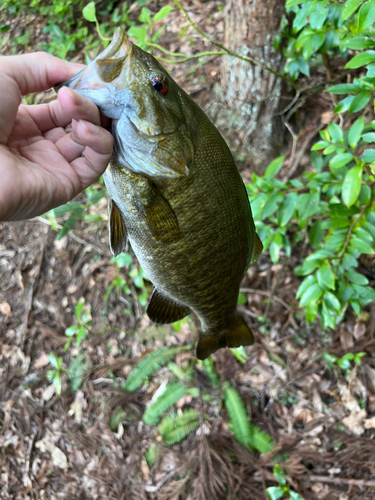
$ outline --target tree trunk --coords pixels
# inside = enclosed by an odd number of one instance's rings
[[[272,159],[281,154],[284,133],[282,119],[276,114],[288,103],[280,99],[284,86],[282,80],[259,66],[229,56],[222,58],[221,71],[221,85],[216,88],[216,102],[209,111],[214,122],[226,139],[237,159],[249,161],[258,170],[263,170]],[[224,45],[233,52],[260,61],[277,72],[281,72],[283,67],[283,56],[273,48],[273,41],[278,32],[284,8],[285,0],[227,0],[224,9]]]

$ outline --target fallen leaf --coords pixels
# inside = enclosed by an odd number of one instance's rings
[[[367,413],[365,409],[361,409],[358,411],[352,411],[349,416],[345,417],[342,421],[342,422],[347,428],[349,430],[354,434],[356,435],[360,435],[364,433],[364,428],[363,423]]]
[[[48,365],[50,361],[49,360],[49,355],[43,352],[34,363],[34,368],[38,369],[41,368],[42,368]]]
[[[375,416],[364,420],[364,428],[367,429],[375,428]]]
[[[10,317],[11,315],[11,309],[10,305],[6,302],[2,302],[1,304],[0,302],[0,313],[6,316]]]
[[[49,441],[47,436],[41,440],[36,442],[35,447],[39,449],[43,453],[48,451],[51,455],[52,461],[54,466],[66,470],[68,467],[68,461],[66,455],[57,447]]]

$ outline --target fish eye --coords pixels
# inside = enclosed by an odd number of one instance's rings
[[[154,77],[151,81],[151,85],[153,86],[154,90],[163,95],[166,95],[168,91],[168,86],[167,84],[162,78],[158,77]]]

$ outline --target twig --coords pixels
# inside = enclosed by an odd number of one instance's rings
[[[26,489],[28,485],[28,479],[29,474],[32,451],[37,434],[37,429],[35,428],[32,433],[29,439],[29,443],[27,453],[27,457],[25,467],[25,471],[23,477],[23,484]]]
[[[313,482],[323,482],[337,484],[343,484],[357,486],[371,487],[375,487],[375,480],[359,479],[348,479],[339,477],[317,476],[302,476],[300,480],[309,480]]]
[[[248,57],[242,56],[236,53],[231,51],[227,48],[221,44],[210,39],[210,37],[201,30],[192,20],[184,7],[180,4],[178,0],[172,0],[176,5],[184,14],[186,18],[190,24],[199,34],[213,45],[218,47],[226,53],[226,54],[231,56],[258,66],[265,70],[270,72],[276,76],[280,78],[291,85],[297,93],[299,91],[298,86],[290,79],[279,73],[261,62]]]
[[[105,251],[101,249],[95,245],[85,240],[80,238],[77,236],[71,231],[69,231],[68,234],[70,237],[79,243],[88,246],[90,246],[97,251],[97,253],[104,255],[110,255],[109,252]],[[35,217],[34,220],[41,222],[50,226],[52,226],[51,222],[41,217]],[[59,223],[55,226],[59,229],[62,229],[62,227]]]
[[[241,288],[240,291],[242,293],[257,293],[257,294],[265,296],[278,302],[282,305],[288,310],[291,310],[291,307],[285,302],[277,296],[273,295],[273,297],[270,292],[262,291],[254,289],[248,288]]]

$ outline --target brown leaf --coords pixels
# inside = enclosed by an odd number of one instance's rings
[[[2,302],[1,304],[0,302],[0,313],[6,316],[10,317],[11,315],[11,309],[10,305],[6,302]]]

